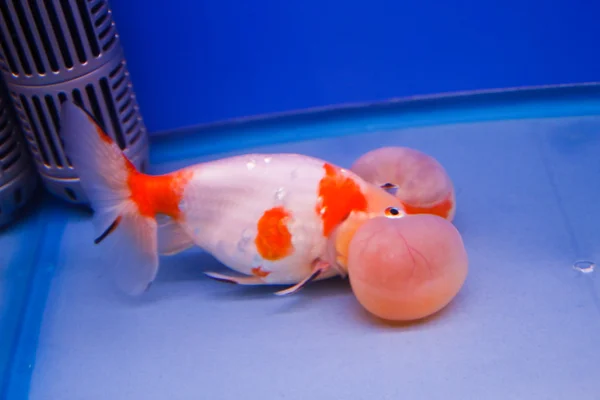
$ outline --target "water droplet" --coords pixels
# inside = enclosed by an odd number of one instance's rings
[[[248,170],[250,170],[254,169],[256,165],[256,161],[253,159],[251,159],[251,160],[247,162],[247,166]]]
[[[573,269],[583,273],[590,273],[594,271],[595,267],[595,263],[591,261],[583,260],[582,261],[578,261],[573,264]]]
[[[265,157],[264,162],[268,164],[269,163],[272,161],[272,157]]]

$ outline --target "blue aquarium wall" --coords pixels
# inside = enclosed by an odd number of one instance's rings
[[[444,1],[412,1],[374,0],[369,2],[324,0],[247,2],[238,0],[170,1],[167,6],[153,7],[144,0],[111,1],[114,18],[119,31],[142,112],[149,131],[154,132],[239,117],[351,102],[375,101],[398,97],[454,91],[600,81],[600,26],[597,22],[600,11],[600,3],[592,0],[509,0],[497,3],[472,0]]]

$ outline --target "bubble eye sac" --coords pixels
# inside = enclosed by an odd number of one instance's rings
[[[400,218],[404,215],[403,214],[397,207],[388,207],[385,211],[385,216],[389,218]]]

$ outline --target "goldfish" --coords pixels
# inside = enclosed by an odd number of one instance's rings
[[[110,237],[114,237],[114,267],[118,274],[117,282],[121,289],[132,295],[139,295],[148,290],[158,273],[160,256],[174,255],[197,245],[237,275],[205,271],[207,277],[220,281],[243,285],[285,285],[276,295],[293,294],[311,282],[336,276],[345,277],[347,273],[349,248],[355,234],[365,222],[375,218],[399,219],[406,215],[405,207],[399,199],[378,185],[368,182],[352,171],[315,157],[292,153],[262,154],[255,153],[232,156],[187,166],[165,174],[154,175],[141,172],[87,111],[67,100],[61,107],[61,134],[65,150],[71,161],[92,209],[96,244],[100,244]]]

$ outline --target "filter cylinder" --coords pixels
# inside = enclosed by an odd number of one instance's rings
[[[19,212],[32,196],[38,184],[38,177],[21,132],[15,120],[12,106],[3,82],[0,79],[0,228],[4,227],[13,221]]]
[[[14,0],[9,2],[0,0],[0,69],[5,79],[30,150],[45,187],[53,194],[72,203],[87,204],[87,199],[80,186],[77,174],[65,152],[59,133],[60,128],[59,113],[61,103],[68,99],[88,110],[138,168],[145,170],[148,160],[148,136],[138,105],[108,1],[104,0]]]

